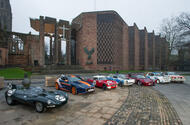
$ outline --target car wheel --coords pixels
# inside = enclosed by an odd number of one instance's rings
[[[153,82],[153,86],[155,86],[155,84],[157,83]]]
[[[139,81],[136,83],[140,86],[143,84],[141,83],[143,82]]]
[[[36,112],[41,113],[45,110],[44,104],[40,102],[36,102],[35,105]]]
[[[122,82],[119,82],[119,86],[122,87],[123,86]]]
[[[55,86],[56,90],[59,90],[59,86],[57,82],[56,81]]]
[[[72,94],[75,95],[77,94],[77,90],[76,87],[72,87]]]
[[[93,83],[95,87],[96,85],[96,81],[94,79]]]
[[[11,98],[13,97],[7,96],[6,97],[6,101],[8,105],[14,105],[15,103],[13,99]]]
[[[107,88],[107,87],[104,83],[103,85],[103,89],[106,90]]]
[[[157,79],[156,82],[158,84],[161,82],[159,81],[161,80]]]

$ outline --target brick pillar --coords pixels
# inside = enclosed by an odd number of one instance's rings
[[[39,43],[40,47],[39,52],[40,57],[38,61],[39,65],[42,66],[45,64],[45,58],[44,43],[44,32],[45,28],[44,17],[42,16],[40,16],[40,33],[39,31],[40,35],[40,42],[39,40],[40,44]]]
[[[153,54],[153,59],[152,57],[153,63],[152,68],[154,71],[155,67],[155,38],[154,33],[153,31],[153,35],[152,38],[153,36],[152,40],[153,44],[152,42]]]
[[[62,56],[61,45],[61,41],[62,43],[61,38],[59,38],[58,41],[58,63],[62,62],[61,61]]]
[[[54,64],[58,64],[58,35],[59,37],[58,32],[58,25],[56,22],[55,27],[55,32],[54,45],[54,55],[53,58],[54,56],[53,62],[54,60]]]
[[[69,26],[68,25],[69,29],[66,33],[66,53],[67,65],[71,65],[71,42],[70,44],[71,40],[71,36],[70,38],[71,34],[71,27]]]
[[[144,52],[145,50],[144,61],[145,61],[144,64],[144,70],[147,70],[148,68],[148,56],[149,58],[148,53],[148,35],[146,29],[145,32],[145,44],[144,42],[145,47]]]
[[[53,54],[52,49],[53,45],[52,47],[53,40],[52,42],[52,36],[50,36],[50,62],[52,65],[53,61]]]

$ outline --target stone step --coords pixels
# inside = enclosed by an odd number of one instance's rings
[[[42,74],[69,74],[82,73],[96,73],[96,71],[92,70],[43,70],[39,73]]]

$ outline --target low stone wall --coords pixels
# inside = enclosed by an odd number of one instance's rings
[[[52,76],[45,76],[45,86],[48,87],[54,87],[55,86],[55,82],[57,78],[58,77]]]
[[[4,88],[4,77],[0,77],[0,89]]]

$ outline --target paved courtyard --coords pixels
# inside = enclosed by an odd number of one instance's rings
[[[128,95],[128,88],[119,88],[111,90],[105,91],[99,88],[97,88],[95,93],[93,93],[82,95],[75,95],[69,94],[69,102],[65,105],[61,107],[54,109],[47,110],[47,112],[40,114],[35,112],[35,108],[24,105],[20,105],[11,106],[7,105],[5,101],[4,94],[5,90],[1,90],[0,93],[0,99],[1,97],[0,104],[0,124],[5,125],[55,125],[53,124],[60,125],[65,125],[63,124],[72,125],[100,125],[105,123],[118,109],[121,106]],[[36,84],[40,81],[36,81],[31,85],[36,86],[44,86],[41,84]],[[55,88],[53,87],[49,87],[48,90],[55,90]],[[20,82],[22,81],[17,81]]]
[[[154,89],[158,90],[166,96],[172,104],[176,110],[178,114],[184,125],[190,125],[190,76],[186,76],[186,82],[182,84],[178,83],[164,84],[160,84],[154,87]]]
[[[73,95],[69,93],[69,102],[65,105],[61,107],[54,109],[50,109],[46,112],[41,114],[35,112],[34,108],[29,106],[19,104],[14,106],[10,106],[6,104],[4,96],[5,89],[0,90],[0,124],[5,125],[53,125],[51,124],[61,125],[65,124],[70,125],[93,125],[114,124],[122,125],[126,124],[133,125],[173,125],[182,125],[182,121],[184,125],[189,125],[189,108],[190,103],[189,100],[189,88],[186,86],[189,86],[188,82],[183,84],[170,84],[158,85],[154,87],[141,87],[134,85],[130,87],[118,88],[111,90],[105,91],[99,88],[96,88],[96,92],[88,94],[80,95]],[[44,80],[40,79],[36,80],[32,80],[32,86],[40,86],[46,89],[51,90],[55,90],[55,87],[43,87]],[[13,81],[19,84],[22,81]]]

